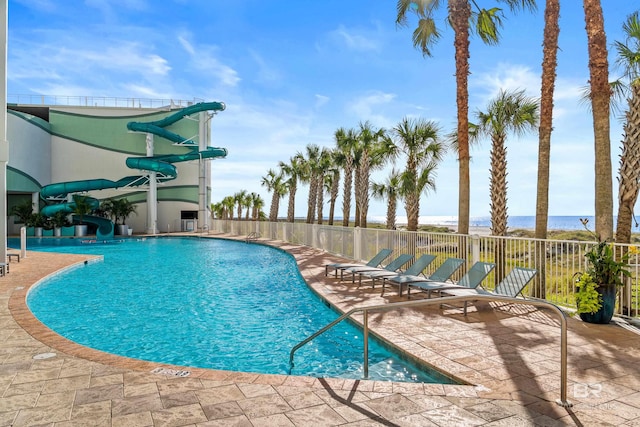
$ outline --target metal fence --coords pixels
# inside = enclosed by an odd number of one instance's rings
[[[7,103],[22,105],[72,106],[93,107],[145,108],[183,108],[203,100],[195,98],[192,100],[166,99],[136,98],[104,97],[90,96],[61,96],[59,95],[7,94]]]
[[[393,255],[408,253],[417,257],[423,254],[437,255],[437,259],[424,271],[427,275],[448,257],[458,257],[466,260],[468,269],[476,260],[495,263],[496,267],[483,283],[483,287],[490,289],[512,268],[517,266],[537,269],[539,273],[523,292],[525,297],[542,299],[564,307],[575,308],[575,274],[586,269],[585,254],[596,242],[530,239],[532,238],[467,235],[448,233],[415,232],[378,229],[370,229],[300,223],[239,221],[214,219],[210,230],[237,235],[248,235],[254,231],[266,238],[313,247],[342,257],[365,262],[370,259],[383,248],[393,249]],[[640,298],[640,260],[635,253],[629,257],[631,276],[618,296],[617,314],[636,317]],[[627,253],[631,245],[614,244],[615,254]]]

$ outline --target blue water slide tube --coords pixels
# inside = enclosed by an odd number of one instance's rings
[[[146,157],[131,157],[126,159],[126,165],[132,169],[144,170],[159,173],[159,181],[174,180],[177,176],[177,169],[172,163],[191,161],[201,159],[226,157],[228,151],[224,148],[208,147],[200,152],[197,147],[192,147],[189,152],[182,154],[175,154]],[[136,175],[122,178],[116,181],[105,179],[95,179],[74,181],[51,184],[43,187],[40,192],[42,198],[63,198],[72,193],[83,192],[106,189],[114,189],[145,184],[147,182],[144,176]],[[220,111],[225,109],[224,103],[216,102],[198,103],[182,109],[158,121],[144,123],[138,122],[128,122],[127,127],[131,130],[150,133],[181,144],[186,141],[184,137],[165,130],[162,126],[168,126],[185,117],[198,112],[211,110]],[[48,216],[55,214],[58,205],[51,205],[43,208],[42,213]]]
[[[198,112],[207,111],[223,111],[226,107],[224,103],[218,102],[208,102],[206,103],[197,103],[182,109],[157,121],[147,122],[138,122],[134,121],[127,123],[127,127],[130,131],[148,133],[154,134],[169,140],[175,143],[196,144],[190,140],[187,140],[183,137],[177,134],[164,129],[167,126],[173,124],[183,118]]]

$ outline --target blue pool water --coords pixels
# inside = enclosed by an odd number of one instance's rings
[[[60,252],[104,255],[104,262],[90,263],[47,279],[28,293],[27,304],[36,317],[54,331],[80,344],[107,352],[145,360],[184,366],[263,373],[289,374],[289,350],[297,343],[336,318],[337,314],[312,293],[300,275],[295,260],[286,252],[266,246],[218,239],[170,238],[129,239],[108,244],[82,244],[79,239],[29,239],[30,249]],[[320,377],[362,378],[362,334],[360,329],[345,322],[296,352],[293,374]],[[374,340],[370,340],[369,374],[372,379],[402,381],[452,383],[449,379],[435,372],[427,372],[402,361]]]

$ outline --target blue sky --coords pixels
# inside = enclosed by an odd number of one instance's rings
[[[367,119],[375,126],[391,128],[407,115],[437,121],[447,133],[456,126],[453,33],[440,15],[443,36],[427,59],[412,46],[411,35],[416,19],[410,19],[408,28],[395,27],[395,0],[258,1],[254,0],[90,0],[83,1],[9,0],[8,95],[27,94],[224,101],[228,108],[214,117],[212,145],[228,148],[228,158],[213,162],[213,202],[243,189],[260,193],[267,203],[266,212],[272,196],[260,184],[261,177],[310,143],[334,147],[333,133],[338,127],[354,128]],[[589,78],[582,1],[562,2],[560,45],[551,164],[550,215],[591,215],[593,211],[593,136],[590,110],[579,100]],[[530,96],[539,97],[544,1],[540,1],[537,13],[506,13],[500,46],[484,46],[477,37],[471,40],[470,112],[484,108],[500,89],[525,89]],[[535,212],[537,134],[508,139],[509,215],[531,215]],[[437,171],[436,191],[422,197],[421,216],[457,216],[458,167],[454,155],[449,153]],[[484,216],[489,214],[489,140],[472,149],[471,178],[471,216]],[[603,2],[608,43],[622,39],[621,24],[636,7],[631,0],[607,0]],[[618,118],[612,118],[612,160],[616,174],[622,126]],[[297,196],[297,217],[306,215],[306,186]],[[372,201],[370,216],[384,218],[386,205]],[[383,181],[389,169],[374,173],[373,180]],[[612,77],[617,76],[614,65],[615,53],[610,50]],[[286,198],[281,203],[281,215],[286,213]],[[401,221],[405,210],[399,205],[398,216]],[[494,6],[495,1],[479,3]]]

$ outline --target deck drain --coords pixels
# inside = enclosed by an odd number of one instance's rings
[[[170,369],[158,367],[154,369],[150,372],[157,374],[165,375],[168,376],[181,377],[185,377],[189,376],[191,372],[190,371],[180,370]]]
[[[50,353],[43,353],[33,356],[33,359],[38,360],[42,360],[52,358],[57,356],[57,354],[52,352],[48,352]]]
[[[23,290],[24,288],[24,286],[19,286],[14,289],[16,290]]]

